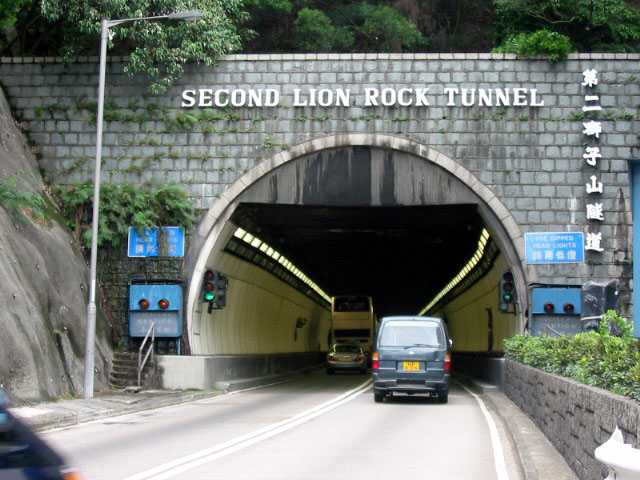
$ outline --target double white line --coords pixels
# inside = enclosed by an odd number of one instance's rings
[[[176,475],[230,454],[274,436],[313,419],[338,407],[352,400],[365,391],[370,389],[372,385],[372,378],[355,388],[344,393],[336,398],[300,413],[290,418],[249,433],[215,446],[205,449],[126,478],[122,480],[143,480],[150,479],[159,480],[171,478]]]

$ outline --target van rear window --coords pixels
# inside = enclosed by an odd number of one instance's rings
[[[405,321],[399,320],[385,323],[380,333],[379,346],[425,346],[442,347],[444,344],[444,336],[441,328],[439,324],[435,322],[425,321]]]

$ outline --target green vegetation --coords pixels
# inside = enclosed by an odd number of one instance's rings
[[[508,38],[501,46],[494,49],[493,52],[504,53],[515,53],[520,56],[529,57],[536,55],[542,55],[548,58],[552,62],[557,62],[566,59],[568,55],[572,50],[571,42],[569,38],[559,33],[544,29],[531,33],[521,33],[515,36]]]
[[[566,336],[557,337],[541,336],[531,337],[517,336],[504,342],[506,358],[552,373],[564,376],[585,384],[605,389],[640,401],[640,340],[633,337],[632,326],[617,315],[615,311],[608,311],[601,320],[598,331],[594,331],[578,334],[570,338]],[[618,335],[611,335],[613,330]]]
[[[206,0],[160,0],[151,2],[147,0],[107,0],[99,2],[87,0],[0,0],[0,26],[3,32],[0,36],[0,55],[59,55],[69,59],[79,55],[97,55],[99,51],[101,19],[123,19],[155,16],[194,9],[201,10],[204,19],[194,22],[184,22],[167,20],[127,22],[110,28],[110,55],[129,54],[129,61],[125,68],[127,74],[145,73],[150,77],[152,93],[162,93],[183,73],[183,64],[190,61],[212,64],[222,55],[238,50],[241,46],[240,26],[246,18],[241,8],[241,0],[218,0],[214,2]]]
[[[46,217],[47,206],[42,194],[24,188],[19,185],[19,179],[26,180],[34,175],[28,173],[18,172],[6,176],[0,179],[0,205],[16,218],[21,221],[26,221],[25,211],[33,219],[39,219],[44,220]]]
[[[193,204],[184,190],[174,184],[154,190],[125,183],[120,185],[112,184],[102,184],[100,188],[100,209],[98,246],[119,247],[127,238],[129,225],[137,228],[167,226],[180,226],[187,230],[195,221]],[[65,216],[69,219],[68,224],[73,231],[76,239],[80,244],[89,245],[91,241],[91,225],[93,192],[93,183],[89,181],[84,183],[75,183],[68,185],[58,185],[53,188],[53,192],[59,199]]]
[[[496,41],[504,48],[505,44],[521,34],[538,35],[536,40],[527,40],[523,38],[521,42],[529,43],[529,48],[540,46],[542,55],[549,50],[564,50],[568,41],[573,45],[572,50],[590,52],[594,51],[613,52],[637,51],[640,38],[640,11],[634,2],[622,0],[494,0]],[[559,34],[555,41],[549,34],[537,34],[544,30]],[[557,46],[552,45],[556,41],[561,43]]]
[[[111,28],[109,55],[130,55],[126,70],[128,74],[145,73],[150,77],[152,93],[163,92],[182,73],[184,64],[189,61],[213,64],[221,55],[240,51],[248,53],[279,52],[484,52],[493,51],[512,52],[525,56],[542,55],[559,62],[571,51],[592,52],[637,52],[640,45],[640,6],[630,0],[405,0],[326,1],[322,0],[187,0],[133,0],[125,2],[121,0],[0,0],[0,55],[64,56],[67,60],[79,55],[98,55],[100,20],[160,15],[191,9],[199,9],[205,17],[197,22],[150,21],[128,22]],[[138,106],[133,102],[128,109],[135,110]]]

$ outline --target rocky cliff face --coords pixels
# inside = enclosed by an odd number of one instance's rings
[[[81,396],[83,388],[86,309],[88,298],[88,268],[81,252],[74,243],[70,232],[59,218],[49,218],[45,221],[36,221],[30,218],[20,220],[3,208],[0,197],[0,387],[4,389],[10,403],[15,404],[54,398],[67,394]],[[3,92],[0,88],[0,179],[17,172],[29,172],[33,174],[19,187],[37,192],[45,192],[35,157],[31,153],[21,132],[16,128]],[[107,389],[112,355],[109,325],[99,312],[96,329],[95,390]]]

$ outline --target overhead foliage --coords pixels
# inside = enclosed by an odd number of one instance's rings
[[[498,42],[511,39],[521,33],[530,33],[545,29],[565,36],[575,45],[577,50],[586,52],[599,51],[637,51],[640,39],[640,10],[629,2],[624,0],[495,0],[496,18],[495,29]]]
[[[184,63],[190,61],[212,64],[222,55],[237,51],[248,53],[329,52],[467,52],[510,51],[524,55],[543,54],[557,62],[569,51],[594,51],[619,52],[638,51],[640,44],[640,13],[638,0],[363,0],[356,2],[344,0],[100,0],[0,0],[0,55],[74,56],[79,55],[98,55],[100,20],[164,14],[192,9],[201,10],[205,19],[194,24],[166,20],[125,23],[111,28],[110,54],[130,55],[127,73],[145,73],[151,76],[152,92],[163,92],[182,72]]]
[[[6,35],[0,46],[1,53],[61,55],[69,59],[79,55],[99,55],[101,19],[124,19],[156,16],[190,10],[200,10],[204,19],[194,22],[163,19],[128,22],[110,27],[110,54],[125,54],[131,56],[125,71],[129,74],[146,73],[151,79],[151,91],[157,93],[165,91],[183,71],[183,63],[190,61],[212,64],[222,55],[239,50],[241,46],[241,26],[246,17],[242,10],[242,0],[126,0],[106,0],[98,2],[87,0],[24,0],[19,0],[23,4],[19,12],[8,8],[5,22],[13,32],[12,40]],[[10,3],[14,0],[0,0]]]
[[[129,226],[140,228],[152,228],[164,226],[178,226],[188,229],[195,221],[193,204],[184,190],[175,185],[169,185],[154,191],[127,183],[119,184],[102,184],[100,188],[100,199],[98,241],[99,246],[119,247],[126,241]],[[89,181],[82,183],[75,183],[68,185],[58,185],[53,188],[53,192],[59,199],[63,210],[76,239],[80,244],[91,245],[91,234],[93,195],[93,182]]]
[[[427,46],[428,40],[418,28],[416,24],[396,7],[394,2],[386,1],[369,1],[357,2],[341,1],[331,2],[311,0],[248,0],[245,4],[249,12],[250,20],[247,26],[257,33],[255,38],[248,42],[248,51],[264,51],[283,52],[290,51],[313,52],[402,52],[419,51]]]

